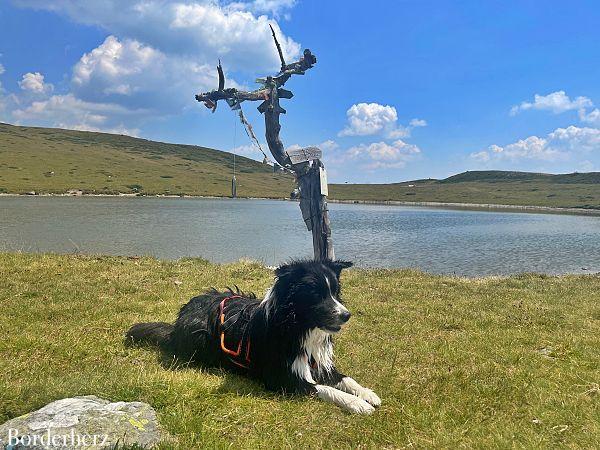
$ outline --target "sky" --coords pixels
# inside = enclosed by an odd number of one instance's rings
[[[594,0],[375,0],[367,4],[358,1],[274,0],[223,1],[209,0],[0,0],[0,122],[118,133],[162,141],[207,146],[262,160],[262,154],[252,146],[234,112],[222,102],[214,114],[194,100],[194,94],[217,88],[216,64],[220,57],[226,73],[226,87],[256,89],[255,77],[276,73],[280,63],[267,25],[273,24],[288,62],[296,60],[306,47],[317,56],[317,64],[303,76],[293,77],[285,86],[294,92],[294,99],[281,101],[288,114],[281,116],[283,142],[288,147],[316,145],[322,149],[331,182],[383,183],[425,178],[441,178],[467,170],[518,170],[555,173],[600,171],[600,2]],[[242,106],[265,149],[263,119],[252,102]]]

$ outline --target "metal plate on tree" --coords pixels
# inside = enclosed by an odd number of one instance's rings
[[[291,150],[286,150],[292,164],[296,164],[304,162],[322,158],[322,152],[319,148],[315,147],[306,147],[301,149]]]
[[[328,196],[328,187],[327,176],[326,171],[324,167],[320,167],[319,169],[320,179],[320,187],[321,195],[326,196]]]

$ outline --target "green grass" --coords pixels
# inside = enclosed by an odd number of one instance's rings
[[[40,193],[63,193],[71,189],[79,189],[87,193],[102,193],[109,194],[126,193],[216,196],[230,196],[233,159],[232,154],[202,147],[162,143],[118,135],[46,128],[20,127],[0,123],[0,193],[24,193],[32,191]],[[465,172],[443,180],[420,180],[389,184],[330,184],[330,198],[341,200],[473,203],[482,204],[524,205],[571,208],[600,209],[600,173],[557,175],[494,171]],[[284,174],[273,174],[270,167],[250,159],[237,157],[238,196],[243,197],[258,197],[279,198],[288,197],[294,186],[293,178]]]
[[[219,266],[196,258],[169,262],[149,258],[133,259],[112,257],[0,254],[0,303],[3,312],[0,327],[0,423],[66,396],[93,394],[112,400],[143,400],[154,406],[165,429],[175,438],[179,448],[221,447],[464,448],[596,448],[600,439],[600,276],[573,276],[553,277],[529,274],[507,278],[465,279],[430,275],[410,270],[348,270],[343,277],[344,296],[354,316],[336,341],[337,366],[377,392],[384,403],[371,417],[350,416],[332,405],[314,399],[278,396],[241,377],[218,371],[161,368],[156,351],[123,347],[122,334],[134,321],[174,319],[179,307],[191,296],[210,287],[235,284],[262,294],[271,282],[272,272],[251,261]]]
[[[231,181],[233,166],[233,158],[231,154],[203,147],[162,143],[120,135],[45,128],[22,127],[0,124],[0,193],[22,193],[33,191],[40,193],[64,193],[71,189],[79,189],[86,193],[103,193],[108,194],[129,193],[216,196],[229,196],[231,192]],[[236,160],[236,176],[238,183],[238,195],[242,197],[265,197],[278,198],[289,195],[294,186],[292,177],[281,174],[273,174],[272,168],[250,159],[238,156]]]
[[[538,206],[566,208],[600,209],[600,173],[555,175],[514,172],[492,171],[477,171],[462,173],[443,180],[421,180],[392,184],[356,184],[330,185],[330,193],[332,198],[344,200],[428,202],[494,204],[522,206]]]

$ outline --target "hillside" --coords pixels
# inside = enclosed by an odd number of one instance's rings
[[[332,198],[342,200],[389,201],[461,203],[492,204],[570,208],[600,209],[600,172],[564,174],[557,175],[506,171],[469,171],[440,180],[420,180],[389,184],[354,184],[334,185],[329,188]]]
[[[24,127],[0,124],[0,193],[25,193],[31,191],[39,193],[64,193],[71,189],[81,190],[85,193],[102,193],[107,194],[128,193],[215,196],[229,196],[233,161],[232,154],[203,147],[155,142],[121,135],[45,128]],[[340,200],[461,203],[523,205],[570,208],[600,209],[600,172],[557,175],[506,171],[469,171],[440,180],[431,179],[389,184],[330,184],[330,198]],[[294,186],[292,178],[284,174],[273,174],[271,167],[238,155],[236,168],[239,197],[288,197]]]
[[[581,173],[559,174],[557,175],[542,173],[520,172],[514,171],[467,171],[438,181],[443,183],[478,182],[478,181],[487,182],[517,181],[536,182],[544,182],[560,184],[578,184],[576,183],[589,184],[600,183],[600,172]]]
[[[32,191],[43,193],[63,193],[70,189],[78,189],[88,193],[123,193],[141,192],[145,194],[179,194],[217,196],[230,196],[233,159],[231,154],[203,147],[155,142],[128,136],[58,129],[23,127],[0,124],[0,192],[21,193]],[[236,161],[236,177],[238,181],[238,196],[280,197],[288,195],[293,188],[293,180],[287,175],[272,173],[272,168],[250,159],[237,156]]]

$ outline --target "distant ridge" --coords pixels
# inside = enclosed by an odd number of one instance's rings
[[[164,143],[114,134],[0,124],[0,194],[57,194],[146,195],[207,196],[230,197],[233,171],[233,154],[199,146]],[[600,172],[561,174],[556,175],[540,173],[489,170],[485,171],[468,171],[442,179],[425,179],[386,184],[329,184],[329,197],[334,200],[347,201],[418,203],[461,204],[533,206],[600,210]],[[237,155],[235,170],[239,197],[288,198],[294,186],[293,178],[284,173],[273,173],[273,167]]]
[[[486,182],[513,181],[539,181],[555,183],[564,183],[568,184],[577,183],[589,184],[600,183],[600,172],[577,173],[579,172],[564,174],[553,174],[511,171],[499,171],[492,170],[488,171],[468,171],[437,181],[440,183],[452,183],[481,181]]]

